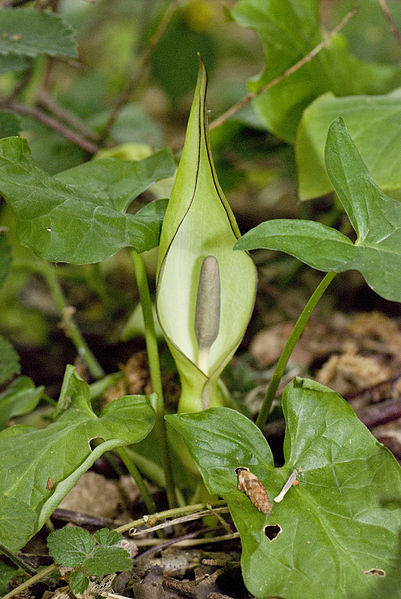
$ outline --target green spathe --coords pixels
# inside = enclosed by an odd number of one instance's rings
[[[199,411],[202,407],[202,393],[209,397],[209,405],[221,405],[221,400],[216,391],[218,377],[240,343],[252,311],[256,287],[256,269],[250,257],[244,252],[238,254],[231,249],[240,234],[232,212],[218,183],[209,147],[205,101],[207,80],[205,69],[201,63],[186,135],[185,143],[174,186],[163,223],[160,242],[157,284],[157,311],[160,324],[171,349],[181,377],[182,389],[179,411]],[[199,280],[202,263],[207,256],[214,256],[218,262],[220,282],[220,321],[218,334],[210,349],[207,372],[198,365],[198,345],[195,334],[195,318]]]
[[[242,542],[242,568],[245,583],[249,591],[259,599],[276,596],[292,599],[367,599],[398,599],[401,591],[400,550],[401,516],[401,470],[392,454],[378,442],[358,419],[350,406],[335,392],[313,381],[297,378],[286,387],[283,397],[283,408],[286,424],[284,447],[285,466],[275,469],[269,446],[261,431],[247,417],[227,408],[215,408],[200,413],[168,416],[169,424],[181,434],[202,475],[208,491],[221,496],[227,501]],[[239,466],[248,467],[260,480],[265,487],[273,504],[271,513],[266,515],[257,510],[244,493],[238,490],[235,469]],[[273,501],[294,469],[298,470],[299,485],[291,488],[280,504]],[[270,529],[272,541],[265,534],[265,526],[278,527]]]

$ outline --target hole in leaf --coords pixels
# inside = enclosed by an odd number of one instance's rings
[[[104,438],[100,437],[94,437],[88,440],[88,444],[91,452],[92,451],[100,444],[100,443],[104,441]]]
[[[277,524],[273,524],[275,525],[269,525],[265,526],[264,531],[265,534],[269,541],[274,541],[277,536],[282,532],[282,528]]]
[[[372,575],[382,577],[386,576],[386,571],[382,569],[378,568],[372,568],[364,572],[365,575]]]

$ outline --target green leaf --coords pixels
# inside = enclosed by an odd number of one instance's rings
[[[104,546],[110,546],[120,542],[124,538],[121,534],[113,530],[110,530],[106,528],[102,528],[94,533],[94,537],[97,543]]]
[[[343,234],[319,223],[299,220],[273,220],[260,224],[242,237],[234,247],[244,250],[260,248],[281,250],[290,254],[316,269],[324,271],[343,272],[347,270],[359,270],[370,287],[377,293],[386,299],[401,302],[401,203],[386,196],[374,182],[369,173],[349,135],[342,119],[338,119],[330,126],[326,148],[326,168],[332,184],[357,234],[357,238],[354,244]]]
[[[27,68],[27,61],[23,56],[11,54],[8,54],[4,56],[0,56],[0,74],[11,72],[16,72],[24,70]]]
[[[34,532],[38,531],[70,489],[74,486],[79,478],[105,451],[139,442],[150,432],[154,423],[154,413],[146,396],[126,396],[109,403],[102,411],[98,418],[91,409],[89,385],[77,376],[73,367],[68,366],[55,414],[56,421],[43,429],[15,425],[0,433],[0,493],[4,493],[9,499],[23,501],[35,515],[35,523]],[[0,533],[0,542],[13,550],[20,548],[28,541],[28,535],[22,543],[20,538],[16,541],[2,538]],[[93,450],[90,443],[96,440],[96,445]],[[49,478],[55,484],[49,485]],[[14,518],[10,511],[8,518]]]
[[[363,64],[349,53],[347,43],[343,36],[337,35],[326,48],[322,49],[316,56],[297,71],[255,99],[253,104],[269,129],[279,137],[289,142],[294,143],[296,131],[304,109],[316,98],[327,91],[331,91],[338,96],[366,93],[383,93],[393,88],[400,76],[396,68],[385,65]],[[320,23],[319,0],[241,0],[235,5],[232,15],[243,26],[253,28],[260,36],[265,50],[266,66],[259,78],[250,82],[249,87],[252,92],[257,91],[304,57],[321,42],[323,37]]]
[[[401,188],[401,88],[387,95],[375,96],[361,96],[338,98],[328,93],[315,100],[304,112],[297,135],[296,150],[299,178],[299,196],[305,200],[323,195],[331,191],[333,187],[326,173],[324,159],[324,151],[328,128],[332,121],[340,116],[345,119],[349,132],[376,184],[386,190],[393,190]]]
[[[68,582],[71,588],[74,593],[83,593],[88,588],[89,584],[89,578],[79,571],[74,571],[70,574]]]
[[[201,62],[198,80],[187,128],[185,143],[171,196],[163,223],[160,242],[157,281],[157,298],[156,305],[159,321],[176,363],[181,378],[182,390],[179,407],[179,411],[194,411],[202,409],[202,397],[210,405],[221,405],[222,400],[216,388],[219,375],[240,343],[252,312],[256,285],[256,270],[248,254],[232,252],[232,247],[239,235],[238,227],[230,207],[218,183],[209,146],[205,100],[207,81],[205,69]],[[214,256],[219,266],[221,306],[205,306],[210,313],[220,315],[217,337],[210,348],[207,365],[201,363],[199,347],[195,334],[195,318],[199,281],[203,260],[208,256]]]
[[[36,530],[35,528],[37,519],[35,511],[26,503],[22,501],[16,496],[12,497],[1,491],[0,494],[0,543],[11,550],[15,550],[24,546],[29,538],[35,534]]]
[[[12,255],[11,247],[8,242],[7,236],[3,231],[0,234],[0,289],[2,288],[10,272],[13,258]]]
[[[77,48],[72,28],[68,25],[56,14],[47,12],[21,8],[17,9],[9,8],[2,8],[0,12],[0,55],[14,54],[34,57],[40,54],[46,54],[52,56],[58,56],[77,57]]]
[[[164,149],[142,160],[134,162],[123,160],[107,158],[94,160],[62,172],[56,175],[56,179],[68,185],[83,189],[87,192],[102,198],[104,202],[109,201],[115,209],[121,212],[125,212],[132,200],[149,188],[156,181],[170,177],[174,173],[175,167],[174,159],[170,150]]]
[[[14,136],[18,135],[21,129],[21,123],[19,118],[13,113],[5,110],[0,112],[0,138],[2,138],[10,136]]]
[[[0,383],[3,383],[9,379],[15,374],[19,374],[20,370],[19,356],[18,355],[11,344],[2,336],[0,334]]]
[[[15,577],[22,574],[22,570],[18,569],[3,562],[0,562],[0,592],[2,596],[6,594],[9,589],[8,583]]]
[[[96,546],[93,551],[91,556],[86,559],[83,565],[88,574],[92,575],[101,576],[113,573],[117,571],[124,571],[132,569],[132,562],[128,552],[121,547],[100,546]]]
[[[50,555],[56,563],[65,567],[75,568],[83,564],[87,556],[95,546],[95,541],[89,532],[82,527],[65,527],[49,534],[47,541]]]
[[[259,599],[277,595],[288,599],[322,599],[322,588],[326,599],[374,597],[378,599],[398,599],[401,591],[400,554],[399,540],[401,531],[401,470],[392,454],[377,441],[357,418],[352,409],[338,394],[315,382],[297,378],[288,385],[283,396],[283,409],[286,422],[284,449],[285,466],[274,468],[270,449],[260,430],[242,414],[226,408],[211,409],[201,413],[167,416],[168,421],[182,436],[199,468],[210,493],[220,495],[227,501],[236,526],[241,535],[243,577],[248,590]],[[272,502],[272,511],[268,515],[258,511],[245,494],[237,489],[237,478],[234,471],[238,466],[248,467],[260,480],[272,500],[281,490],[294,468],[298,470],[299,485],[291,488],[281,503]]]
[[[97,262],[113,254],[122,247],[131,246],[140,253],[158,245],[161,223],[165,206],[165,200],[153,202],[134,215],[124,213],[131,200],[160,178],[173,174],[175,167],[172,155],[166,151],[162,151],[142,161],[135,163],[114,159],[95,160],[76,167],[52,177],[37,167],[32,160],[26,140],[14,137],[0,140],[0,191],[13,210],[16,220],[18,236],[22,244],[33,249],[36,254],[49,261],[79,264]]]
[[[21,376],[12,382],[4,391],[0,393],[0,430],[4,428],[9,420],[13,417],[29,413],[35,409],[45,388],[42,386],[36,388],[33,382],[29,377]]]

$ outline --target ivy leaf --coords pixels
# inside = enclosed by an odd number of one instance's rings
[[[139,442],[147,436],[154,424],[154,413],[146,396],[126,396],[109,403],[97,417],[91,409],[89,387],[76,373],[73,367],[69,366],[66,371],[60,396],[55,412],[55,422],[43,429],[18,425],[9,428],[0,433],[0,490],[10,501],[23,502],[35,515],[34,529],[32,534],[38,531],[60,502],[81,476],[105,451]],[[0,543],[14,551],[25,545],[31,535],[26,536],[23,543],[21,535],[16,539],[8,534],[2,536],[8,521],[19,517],[20,513],[16,507],[4,515],[4,526],[0,533]],[[90,446],[93,439],[99,440],[94,449]]]
[[[134,163],[117,159],[104,159],[86,163],[52,177],[36,166],[31,157],[28,145],[25,139],[12,137],[0,140],[0,190],[15,214],[18,236],[22,244],[32,249],[39,256],[49,261],[79,264],[98,262],[110,256],[122,247],[133,246],[139,253],[157,246],[166,200],[152,202],[135,214],[125,214],[126,209],[131,200],[155,181],[173,174],[175,167],[171,152],[162,151],[142,161]]]
[[[349,53],[347,42],[342,35],[337,35],[331,40],[330,44],[297,71],[255,99],[253,104],[271,132],[292,144],[295,140],[296,131],[304,109],[316,98],[327,91],[331,91],[338,96],[366,93],[384,93],[393,88],[400,80],[399,70],[388,65],[366,64],[362,63]],[[322,41],[324,35],[320,26],[319,0],[240,0],[235,6],[232,13],[235,20],[243,26],[253,28],[260,36],[265,50],[266,66],[260,77],[249,82],[250,91],[255,92],[303,58]]]
[[[220,495],[227,501],[235,524],[240,533],[242,546],[242,567],[245,584],[250,592],[259,599],[277,595],[288,599],[321,599],[323,588],[325,599],[337,599],[341,597],[374,597],[378,599],[398,599],[401,591],[400,552],[399,541],[401,530],[401,470],[393,455],[375,439],[358,419],[350,406],[335,392],[315,382],[296,378],[286,388],[283,395],[283,408],[286,424],[284,447],[285,466],[274,469],[271,451],[261,431],[245,416],[227,408],[217,408],[194,414],[172,415],[167,417],[168,423],[181,434],[202,475],[209,492]],[[243,492],[238,490],[235,469],[240,466],[247,467],[257,476],[268,492],[273,506],[270,515],[260,512]],[[294,469],[298,470],[299,485],[291,488],[280,504],[273,501]]]
[[[334,119],[340,116],[345,120],[349,132],[376,184],[386,191],[401,188],[401,88],[386,95],[374,96],[360,96],[341,98],[335,97],[330,93],[325,94],[316,100],[304,111],[297,135],[296,148],[299,182],[299,195],[302,200],[318,197],[330,192],[333,187],[326,173],[324,155],[327,132]],[[388,140],[383,144],[384,139]]]
[[[3,383],[9,379],[15,374],[19,374],[20,370],[19,356],[12,346],[4,337],[0,335],[0,384]]]
[[[130,570],[132,566],[132,562],[128,552],[121,547],[101,546],[100,545],[95,547],[90,557],[89,557],[84,561],[83,566],[88,574],[92,575],[101,576],[122,571]]]
[[[83,593],[88,588],[89,584],[89,579],[86,575],[79,571],[73,571],[70,575],[68,580],[70,587],[74,593]]]
[[[26,544],[27,540],[33,536],[36,531],[35,527],[37,518],[34,510],[26,503],[22,501],[16,496],[9,496],[2,491],[0,493],[0,543],[12,550],[22,547]]]
[[[326,168],[332,184],[357,234],[357,238],[354,244],[343,234],[319,223],[309,221],[278,219],[262,223],[243,236],[234,247],[243,250],[262,248],[280,250],[289,253],[314,268],[324,271],[343,272],[347,270],[359,270],[370,287],[377,293],[386,299],[401,302],[401,203],[385,195],[372,179],[348,133],[343,121],[340,117],[332,123],[329,130],[326,147]]]
[[[2,8],[0,12],[0,55],[21,55],[34,57],[40,54],[46,54],[52,56],[58,56],[77,57],[77,48],[73,30],[61,17],[53,13],[22,8],[17,9],[9,8]]]
[[[114,545],[122,540],[123,536],[119,533],[113,530],[110,530],[106,528],[102,528],[94,533],[94,537],[96,541],[99,545],[108,546]]]
[[[13,417],[29,413],[35,409],[45,388],[42,386],[36,388],[34,383],[29,377],[21,376],[12,382],[4,391],[0,393],[0,430],[6,426],[8,421]],[[1,342],[0,347],[1,350]]]
[[[92,536],[87,530],[80,527],[65,527],[49,534],[47,541],[49,552],[54,561],[61,566],[73,568],[82,565],[87,556],[95,546],[95,542]]]

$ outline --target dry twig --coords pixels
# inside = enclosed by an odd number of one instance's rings
[[[324,48],[329,44],[332,39],[345,25],[358,9],[356,6],[350,10],[332,31],[327,34],[324,40],[323,40],[303,58],[255,92],[247,94],[238,102],[232,106],[218,118],[211,122],[209,128],[210,130],[220,126],[229,118],[258,96],[268,90],[272,88],[297,71],[310,61]]]
[[[105,140],[108,135],[120,112],[127,102],[129,101],[131,94],[138,83],[142,78],[148,66],[154,49],[164,33],[174,13],[180,2],[180,0],[172,0],[169,4],[158,27],[149,42],[144,52],[137,68],[130,80],[125,90],[117,100],[111,113],[104,127],[101,137],[101,141]]]
[[[387,0],[379,0],[380,5],[385,18],[389,26],[391,32],[399,44],[401,45],[401,34],[398,30],[387,4]]]

